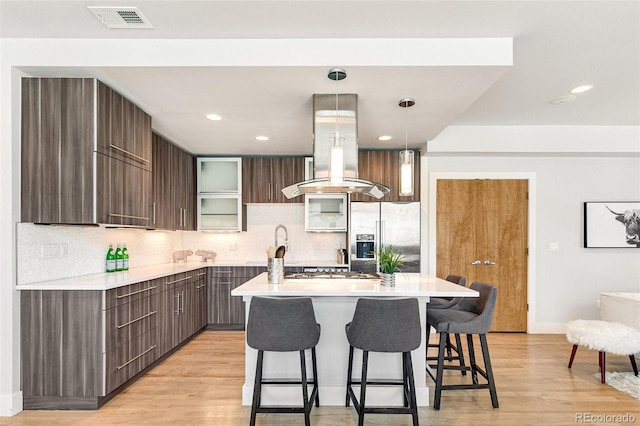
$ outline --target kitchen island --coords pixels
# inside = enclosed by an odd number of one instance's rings
[[[317,355],[320,405],[345,405],[346,379],[349,347],[345,332],[345,324],[351,321],[358,298],[363,297],[386,298],[417,297],[420,307],[421,329],[425,332],[426,311],[430,297],[477,297],[478,292],[433,276],[418,273],[396,274],[396,287],[385,287],[380,285],[378,280],[356,279],[288,279],[279,284],[268,284],[267,274],[263,273],[233,290],[231,295],[242,297],[246,304],[246,316],[250,311],[251,297],[256,296],[285,297],[312,297],[317,322],[321,325],[321,336],[316,349]],[[299,358],[296,352],[279,353],[265,352],[264,377],[299,378]],[[369,378],[390,379],[401,377],[402,367],[400,354],[371,353],[369,357]],[[289,386],[263,385],[262,402],[266,405],[300,405],[302,400],[300,386]],[[420,347],[412,352],[418,406],[429,406],[429,397],[425,368],[426,344],[424,336]],[[376,387],[367,388],[367,405],[402,405],[402,394],[398,387]],[[243,405],[251,405],[257,352],[246,345],[245,356],[245,382],[243,386]],[[353,377],[359,377],[362,351],[355,350]],[[310,352],[308,362],[310,366]]]

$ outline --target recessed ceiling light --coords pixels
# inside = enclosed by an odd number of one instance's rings
[[[551,104],[555,105],[559,105],[575,101],[577,96],[573,95],[564,95],[551,100],[550,103]]]
[[[267,136],[257,136],[256,139],[258,141],[268,141],[269,139],[269,137]]]
[[[574,88],[570,91],[570,93],[575,94],[579,94],[584,93],[592,89],[594,85],[588,84],[584,85],[581,85]]]
[[[376,138],[380,141],[388,141],[392,139],[392,136],[387,135],[383,135]]]
[[[208,113],[210,114],[206,114],[205,117],[209,120],[214,121],[218,121],[222,120],[222,117],[220,115],[212,113]]]

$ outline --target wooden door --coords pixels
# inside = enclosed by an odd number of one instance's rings
[[[498,298],[492,331],[526,332],[527,323],[527,270],[528,180],[437,180],[437,276],[443,278],[450,274],[464,275],[469,283],[479,281],[498,286]]]

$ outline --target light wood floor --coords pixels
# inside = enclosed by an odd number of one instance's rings
[[[562,335],[537,335],[492,333],[488,337],[497,386],[500,408],[492,410],[488,390],[451,391],[443,393],[441,411],[435,411],[430,407],[420,408],[420,425],[580,425],[575,416],[581,413],[620,415],[630,413],[640,424],[640,402],[600,382],[594,375],[598,372],[597,352],[579,349],[572,370],[566,369],[571,347]],[[24,411],[13,417],[0,418],[0,425],[70,424],[84,425],[125,424],[172,424],[247,425],[251,408],[241,406],[241,389],[244,371],[244,333],[207,331],[199,335],[164,362],[97,411]],[[320,407],[312,409],[312,425],[356,425],[358,419],[351,407]],[[258,425],[303,425],[301,415],[258,414]],[[410,425],[410,415],[368,415],[365,423],[369,425]],[[608,355],[607,371],[632,371],[628,357]],[[447,371],[448,380],[459,380],[459,372]]]

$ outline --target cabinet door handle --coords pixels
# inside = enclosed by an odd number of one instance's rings
[[[120,329],[130,325],[141,320],[156,314],[157,312],[158,311],[155,311],[148,313],[140,317],[123,324],[117,326],[118,329]]]
[[[176,308],[174,312],[175,314],[179,315],[180,313],[180,293],[177,293],[175,296],[176,299],[175,304]]]
[[[195,287],[197,288],[195,289],[200,289],[206,287],[206,285],[200,285]]]
[[[127,297],[144,292],[149,291],[156,288],[156,286],[152,286],[141,290],[136,291],[121,295],[117,295],[116,298],[119,299]]]
[[[114,213],[110,213],[107,215],[111,216],[123,218],[137,219],[142,220],[149,220],[149,217],[144,217],[128,215],[118,214]]]
[[[152,204],[152,222],[155,226],[156,222],[156,204],[154,201]]]
[[[191,276],[189,276],[176,280],[169,282],[165,283],[168,285],[171,285],[179,282],[187,280],[191,278]]]
[[[268,187],[268,199],[271,200],[271,194],[272,190],[271,185],[272,187],[271,182],[269,182]]]
[[[151,162],[149,160],[137,155],[130,152],[122,148],[112,144],[110,144],[110,148],[115,149],[138,160],[147,163]]]
[[[184,291],[180,292],[180,300],[181,298],[180,309],[181,313],[184,313]]]
[[[206,275],[206,273],[197,273],[197,275],[198,277]]]
[[[152,345],[146,350],[140,354],[121,365],[116,367],[117,369],[118,370],[119,370],[138,359],[157,347],[157,345]]]

